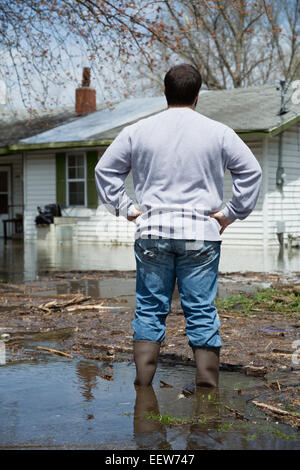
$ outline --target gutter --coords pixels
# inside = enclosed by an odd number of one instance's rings
[[[73,141],[69,142],[39,143],[32,144],[20,143],[16,144],[8,145],[4,147],[0,148],[0,155],[4,155],[22,152],[42,150],[53,149],[63,149],[81,147],[99,147],[103,146],[105,147],[111,144],[114,139],[104,139],[102,140],[95,140]]]

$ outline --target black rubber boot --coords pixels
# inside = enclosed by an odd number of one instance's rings
[[[196,365],[196,386],[203,387],[218,387],[219,373],[219,360],[220,348],[208,347],[194,347],[193,349]]]
[[[136,367],[136,377],[134,381],[135,385],[143,386],[147,386],[151,385],[154,375],[156,371],[158,359],[160,348],[160,343],[156,342],[149,341],[143,340],[137,340],[133,342],[134,358],[135,363]]]

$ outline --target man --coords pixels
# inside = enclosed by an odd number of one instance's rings
[[[137,272],[136,277],[136,303],[135,318],[132,324],[134,331],[133,339],[134,353],[137,374],[135,384],[145,386],[150,385],[156,370],[160,346],[165,336],[165,322],[169,311],[176,278],[183,311],[187,322],[186,331],[196,361],[196,386],[216,387],[218,382],[221,339],[218,331],[220,324],[214,301],[216,295],[221,241],[221,235],[227,226],[237,219],[245,219],[255,207],[261,183],[261,168],[249,148],[228,126],[208,118],[195,111],[202,79],[196,68],[186,63],[170,68],[164,80],[168,109],[124,128],[99,161],[95,170],[96,182],[100,198],[117,216],[123,214],[129,220],[136,222],[135,251]],[[233,181],[232,199],[222,208],[224,171],[230,169]],[[124,180],[131,170],[138,207],[137,209],[124,190]]]

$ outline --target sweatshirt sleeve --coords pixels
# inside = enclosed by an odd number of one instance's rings
[[[254,209],[259,195],[262,177],[262,170],[257,160],[249,148],[237,134],[232,129],[227,128],[224,135],[223,144],[223,155],[225,166],[230,172],[233,180],[232,193],[232,197],[230,201],[225,203],[225,207],[220,211],[231,221],[238,219],[245,219]]]
[[[125,217],[131,213],[134,208],[134,203],[125,192],[124,182],[131,169],[131,143],[128,128],[124,128],[121,132],[103,154],[95,168],[95,177],[97,190],[101,201],[105,204],[107,209],[116,216],[122,215]]]

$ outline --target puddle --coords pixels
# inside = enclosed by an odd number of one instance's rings
[[[63,294],[74,294],[81,293],[83,295],[101,299],[118,299],[118,302],[123,303],[130,308],[135,308],[136,304],[135,294],[136,284],[135,278],[124,279],[119,277],[110,277],[106,279],[70,280],[66,281],[62,280],[44,283],[44,286],[47,285],[47,290],[42,288],[30,291],[31,283],[27,282],[28,291],[32,296],[36,295],[41,296],[53,296]],[[240,282],[219,278],[217,297],[225,297],[233,294],[248,293],[254,293],[258,287],[269,287],[271,283],[252,282],[248,284],[241,279]],[[173,298],[178,300],[180,297],[176,283]],[[7,292],[13,292],[12,289],[7,289]],[[5,311],[5,306],[2,310]]]
[[[293,428],[266,420],[266,416],[251,404],[250,398],[261,393],[263,380],[231,372],[220,372],[220,387],[218,397],[200,392],[188,398],[179,399],[178,396],[184,386],[194,380],[194,368],[190,366],[159,364],[152,388],[135,390],[133,383],[135,372],[134,364],[130,362],[108,363],[77,358],[68,359],[41,353],[37,361],[0,365],[0,448],[125,449],[171,449],[175,450],[212,449],[300,449],[300,434]],[[189,419],[190,423],[171,426],[158,420],[157,416]],[[237,420],[225,405],[240,411],[249,421]],[[161,387],[161,379],[173,387]],[[55,348],[55,343],[39,343]]]

